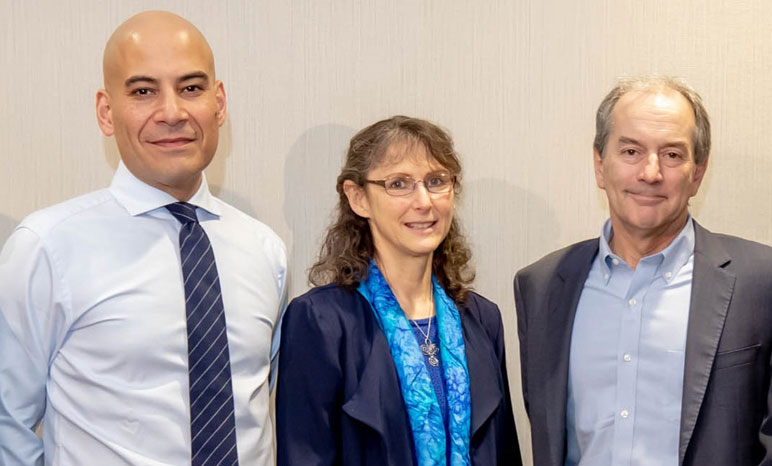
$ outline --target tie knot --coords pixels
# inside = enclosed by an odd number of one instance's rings
[[[166,205],[165,207],[181,224],[194,223],[199,223],[196,214],[196,206],[183,202],[178,202],[176,203]]]

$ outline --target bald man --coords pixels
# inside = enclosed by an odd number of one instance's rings
[[[97,91],[97,121],[104,135],[114,136],[122,159],[110,187],[33,213],[18,226],[0,253],[0,465],[273,465],[272,430],[268,411],[270,367],[277,350],[271,339],[285,301],[285,245],[269,228],[211,195],[203,172],[216,152],[219,128],[227,116],[223,82],[216,80],[212,52],[203,35],[187,20],[166,12],[145,12],[128,19],[111,35],[104,52],[104,89]],[[33,432],[43,420],[42,440]]]

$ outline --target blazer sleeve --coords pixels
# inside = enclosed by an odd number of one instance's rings
[[[340,463],[340,427],[342,396],[342,371],[338,355],[341,330],[335,314],[328,309],[322,309],[306,296],[293,300],[285,313],[282,326],[276,402],[277,446],[277,466],[303,465],[308,466],[334,465]]]
[[[496,312],[496,335],[494,339],[494,343],[500,366],[504,388],[504,410],[502,426],[502,436],[503,446],[499,461],[500,464],[505,463],[513,466],[521,464],[521,456],[515,422],[507,371],[505,343],[503,324],[501,319],[500,310],[494,305]]]
[[[476,307],[479,311],[479,318],[490,340],[498,365],[503,385],[503,399],[498,420],[499,428],[497,435],[497,453],[496,464],[515,466],[521,465],[522,462],[514,417],[507,371],[504,329],[500,311],[497,305],[475,294]]]
[[[514,282],[514,290],[517,321],[517,326],[520,354],[521,380],[522,391],[524,400],[524,404],[526,412],[530,417],[528,392],[527,373],[528,361],[527,346],[527,329],[526,306],[521,288],[521,284],[522,278],[519,272],[515,277]]]
[[[759,466],[772,466],[772,370],[770,373],[770,380],[767,381],[768,390],[766,412],[762,421],[759,434],[759,438],[763,446],[764,452],[764,456]],[[768,367],[772,368],[772,355]]]

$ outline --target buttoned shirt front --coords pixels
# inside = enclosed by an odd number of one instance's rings
[[[566,465],[607,466],[677,465],[686,337],[692,281],[694,250],[694,227],[690,216],[686,225],[676,238],[661,252],[642,258],[634,270],[610,250],[609,242],[613,234],[610,221],[604,225],[600,239],[599,252],[592,265],[578,304],[572,332],[570,353],[567,411],[567,452]]]
[[[31,214],[11,235],[0,256],[0,464],[95,465],[190,465],[190,438],[186,314],[178,238],[181,225],[163,206],[177,199],[138,180],[121,163],[110,187]],[[271,340],[286,299],[286,256],[283,242],[266,226],[211,195],[204,178],[198,191],[188,202],[197,206],[198,218],[212,244],[222,290],[230,352],[239,459],[242,464],[273,465],[272,429],[269,414],[269,370],[279,345]],[[42,442],[32,431],[42,417],[45,423]]]

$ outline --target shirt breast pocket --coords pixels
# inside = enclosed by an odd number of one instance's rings
[[[717,354],[714,363],[714,370],[720,370],[752,363],[756,360],[762,344],[757,344],[737,349],[720,352]]]

